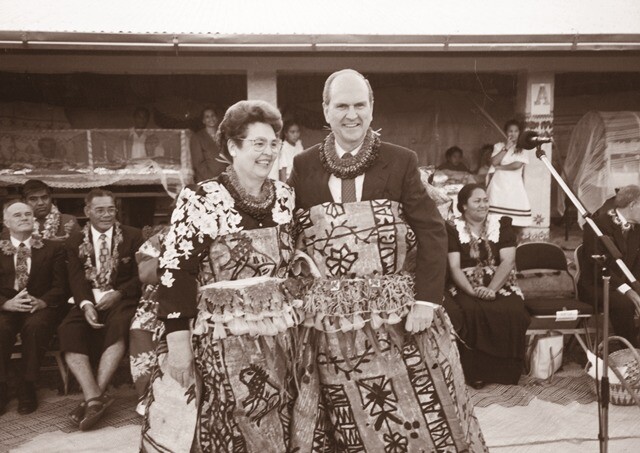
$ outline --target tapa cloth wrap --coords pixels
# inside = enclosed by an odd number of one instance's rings
[[[294,336],[290,330],[300,321],[293,308],[294,298],[284,289],[286,270],[290,258],[289,238],[280,226],[238,232],[215,238],[199,270],[198,315],[194,327],[193,343],[197,381],[186,390],[176,384],[166,372],[164,350],[160,352],[150,391],[148,408],[143,429],[143,451],[261,452],[288,452],[294,381]]]
[[[443,308],[436,309],[433,324],[426,332],[416,335],[405,332],[403,319],[414,302],[411,279],[405,279],[414,266],[415,236],[404,220],[400,204],[387,199],[345,204],[326,203],[298,213],[301,231],[298,245],[310,258],[306,263],[317,280],[303,299],[303,307],[307,312],[300,390],[293,414],[293,431],[299,433],[299,451],[345,451],[400,453],[419,451],[448,452],[483,452],[487,449],[469,399],[452,327]],[[328,416],[322,419],[304,416],[314,407]],[[334,284],[337,290],[318,293],[318,288]],[[303,444],[310,438],[305,432],[313,433],[311,444]],[[320,296],[326,299],[326,304],[315,303]],[[381,291],[392,286],[394,291]]]

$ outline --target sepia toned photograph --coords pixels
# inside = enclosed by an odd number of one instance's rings
[[[0,0],[0,453],[96,452],[131,453],[640,453],[640,195],[640,3],[636,0],[440,1],[170,0]]]

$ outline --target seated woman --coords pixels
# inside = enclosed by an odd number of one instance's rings
[[[514,272],[516,237],[511,227],[511,218],[488,216],[489,203],[484,186],[477,184],[468,184],[459,191],[457,206],[462,216],[447,224],[449,239],[449,294],[445,306],[462,343],[460,349],[462,366],[467,382],[478,389],[486,383],[517,384],[522,371],[525,351],[525,334],[531,319],[525,308],[522,294],[516,283]]]

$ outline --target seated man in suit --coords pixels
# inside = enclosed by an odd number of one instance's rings
[[[604,235],[611,237],[623,256],[623,261],[636,278],[640,278],[640,225],[640,187],[636,185],[629,185],[620,189],[616,196],[606,201],[602,207],[593,215],[593,219]],[[637,310],[640,310],[640,296],[627,284],[623,273],[612,260],[608,258],[607,265],[611,275],[610,302],[610,319],[616,334],[625,338],[635,346],[639,346],[638,333],[634,319]],[[599,275],[597,285],[594,287],[594,269],[591,255],[604,254],[603,248],[589,226],[585,224],[583,234],[583,246],[581,260],[581,270],[578,286],[579,297],[586,302],[594,303],[596,295],[602,308],[602,283]]]
[[[7,390],[7,372],[13,347],[16,341],[16,335],[20,332],[22,341],[22,367],[16,371],[18,375],[18,412],[23,415],[33,412],[38,407],[35,386],[41,361],[54,333],[64,307],[66,282],[64,250],[62,244],[32,236],[34,217],[32,207],[22,202],[15,200],[6,204],[3,211],[5,225],[10,237],[0,241],[0,414],[4,413],[8,401]]]
[[[34,231],[45,239],[54,240],[64,240],[72,233],[80,231],[79,225],[75,217],[72,215],[60,213],[56,206],[52,202],[51,191],[50,187],[40,180],[29,180],[22,186],[22,195],[24,200],[33,210],[35,217],[35,226]]]
[[[71,412],[70,417],[79,424],[81,430],[88,430],[97,423],[113,400],[104,392],[125,353],[129,329],[141,292],[141,287],[134,255],[142,243],[140,230],[122,225],[116,221],[115,197],[110,191],[94,189],[85,197],[85,213],[90,220],[80,233],[72,234],[66,242],[69,282],[75,304],[58,329],[61,349],[65,354],[66,361],[81,387],[85,398],[84,402]],[[90,357],[100,356],[97,374],[93,373]]]

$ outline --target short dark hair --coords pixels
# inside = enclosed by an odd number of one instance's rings
[[[282,118],[279,110],[266,101],[256,100],[246,100],[240,101],[228,108],[222,120],[219,125],[216,137],[218,143],[221,151],[228,159],[232,160],[227,143],[230,139],[235,142],[237,146],[241,146],[241,139],[246,137],[246,132],[249,125],[255,123],[265,123],[271,126],[278,137],[283,125]]]
[[[503,131],[506,133],[510,126],[516,125],[514,126],[518,127],[518,129],[521,133],[523,129],[522,124],[521,122],[515,119],[510,119],[504,124]]]
[[[200,121],[204,120],[204,115],[206,111],[213,111],[217,118],[219,119],[219,111],[217,107],[213,104],[206,104],[200,113]]]
[[[32,179],[34,180],[29,180],[24,183],[21,189],[22,198],[26,199],[26,197],[32,193],[44,190],[49,194],[51,194],[51,188],[47,184],[40,180]]]
[[[299,127],[300,127],[300,123],[294,119],[289,119],[285,121],[284,122],[282,130],[283,134],[286,134],[291,127],[295,125]]]
[[[451,157],[456,153],[461,153],[459,154],[463,155],[463,150],[457,146],[452,146],[445,151],[445,157],[447,160]]]
[[[361,78],[365,83],[368,89],[369,97],[370,104],[373,104],[374,100],[373,90],[369,82],[362,74],[355,70],[351,69],[343,69],[333,73],[326,79],[323,90],[323,105],[329,105],[330,101],[330,95],[331,85],[336,78],[341,75],[346,74],[353,74]]]
[[[86,206],[89,206],[94,199],[100,197],[111,197],[115,204],[116,199],[115,196],[111,191],[100,188],[94,188],[86,195],[84,200]]]
[[[619,189],[616,194],[615,199],[615,208],[624,208],[628,207],[630,203],[636,201],[640,201],[640,187],[637,185],[628,185]]]
[[[456,207],[460,213],[464,214],[464,207],[467,203],[472,194],[476,189],[480,189],[486,192],[486,188],[482,184],[472,183],[466,185],[462,187],[458,194],[458,198]]]

